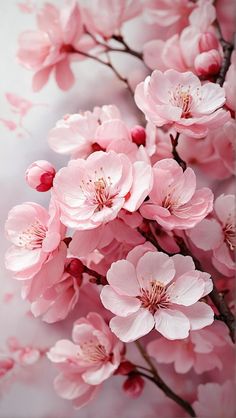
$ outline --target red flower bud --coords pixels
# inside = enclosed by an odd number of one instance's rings
[[[216,49],[212,49],[212,50],[205,52],[203,52],[196,57],[195,60],[194,64],[196,71],[197,75],[201,76],[205,76],[217,74],[219,72],[221,64],[221,57],[219,53]]]
[[[139,125],[135,125],[131,130],[131,134],[132,140],[135,144],[139,146],[141,145],[145,146],[146,144],[146,133],[145,129],[141,126]]]
[[[65,271],[75,278],[79,281],[79,286],[82,282],[82,275],[84,271],[84,266],[82,262],[78,259],[74,258],[70,258],[69,260],[68,258],[68,262],[65,267]]]
[[[143,390],[144,386],[145,383],[143,378],[142,377],[138,375],[133,375],[135,376],[128,377],[125,381],[123,385],[123,389],[128,396],[132,398],[136,398],[140,396]]]
[[[34,189],[41,192],[45,192],[49,190],[50,190],[53,185],[53,180],[55,176],[56,172],[54,166],[53,168],[52,164],[47,161],[43,160],[38,160],[31,164],[26,171],[26,180],[29,186]]]

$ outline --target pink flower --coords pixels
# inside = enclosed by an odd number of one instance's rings
[[[60,10],[50,3],[46,3],[41,11],[37,14],[37,21],[39,30],[33,31],[27,31],[22,33],[19,38],[19,43],[18,58],[20,63],[27,68],[36,71],[33,80],[33,89],[36,91],[40,90],[46,83],[52,70],[55,70],[56,82],[61,89],[66,90],[70,88],[74,82],[74,76],[70,67],[70,61],[73,53],[74,56],[77,49],[84,52],[93,46],[83,33],[83,27],[80,12],[77,4],[74,0],[71,4]],[[77,54],[76,57],[83,58]]]
[[[120,113],[116,106],[110,105],[109,106],[95,107],[92,113],[88,111],[80,114],[65,115],[63,119],[58,121],[55,127],[49,132],[49,146],[55,151],[62,154],[69,154],[73,156],[73,158],[87,158],[92,152],[100,150],[105,150],[109,144],[116,140],[122,139],[127,140],[131,143],[131,139],[129,131],[125,124],[121,119]]]
[[[119,366],[122,358],[123,345],[112,333],[102,317],[96,313],[90,312],[86,318],[81,318],[74,323],[72,338],[73,342],[69,340],[60,340],[50,350],[47,355],[51,361],[59,364],[61,372],[54,382],[55,390],[61,398],[73,400],[75,407],[81,407],[87,403],[96,393],[100,384],[111,376]]]
[[[236,86],[235,79],[234,74],[235,76],[236,62],[236,53],[234,50],[231,57],[231,64],[227,72],[224,84],[223,85],[224,88],[226,93],[226,104],[228,108],[234,112],[236,111],[235,97],[236,95]]]
[[[234,418],[236,411],[234,383],[233,381],[228,380],[221,385],[217,383],[212,383],[200,384],[198,387],[198,400],[193,403],[193,407],[196,413],[199,418],[222,418],[227,416],[227,418]]]
[[[152,69],[157,69],[163,71],[170,68],[181,72],[188,71],[196,72],[195,61],[199,54],[214,49],[219,53],[220,63],[222,60],[222,50],[217,36],[217,32],[213,24],[216,17],[215,9],[211,1],[204,0],[196,2],[196,6],[189,17],[189,25],[184,28],[180,34],[174,33],[173,36],[167,38],[165,41],[160,39],[154,39],[146,43],[143,48],[144,60],[147,65]]]
[[[5,225],[7,237],[13,245],[9,248],[6,254],[6,267],[14,273],[14,277],[18,279],[31,279],[41,268],[43,264],[47,261],[50,256],[58,247],[61,241],[64,237],[65,229],[60,221],[58,208],[53,200],[51,200],[49,211],[37,204],[29,202],[16,206],[10,211]]]
[[[39,273],[34,276],[30,283],[26,282],[23,293],[24,297],[28,299],[31,303],[31,311],[35,317],[42,316],[43,322],[52,323],[65,319],[75,307],[78,301],[80,292],[80,288],[82,281],[82,264],[79,260],[66,258],[66,249],[64,244],[60,246],[59,251],[54,254],[49,261],[44,264]]]
[[[121,208],[126,209],[131,212],[136,211],[140,206],[152,187],[152,173],[151,166],[145,162],[139,161],[132,164],[124,154],[117,154],[112,151],[107,153],[99,151],[90,155],[87,160],[79,159],[70,161],[67,167],[60,169],[54,180],[54,187],[55,197],[61,209],[61,220],[66,225],[81,230],[92,229],[97,227],[116,218]]]
[[[120,35],[120,30],[124,22],[130,20],[139,15],[142,10],[142,6],[140,0],[119,0],[119,2],[116,0],[93,0],[93,3],[88,3],[82,2],[81,6],[82,10],[83,19],[86,27],[89,32],[100,35],[104,38],[108,39],[114,35]]]
[[[190,331],[189,337],[182,340],[170,341],[163,337],[157,339],[150,342],[147,347],[148,354],[154,358],[158,363],[169,364],[174,363],[175,372],[180,374],[189,372],[193,368],[196,373],[200,374],[215,368],[222,370],[223,366],[222,356],[226,351],[227,347],[230,343],[227,329],[224,324],[219,321],[216,321],[209,327],[196,331]]]
[[[235,122],[232,118],[220,128],[210,131],[206,137],[202,138],[192,138],[188,136],[181,136],[178,146],[178,152],[182,159],[194,167],[196,166],[205,172],[210,178],[221,179],[227,178],[234,174],[234,146],[236,131],[236,126]]]
[[[188,235],[195,246],[205,251],[212,250],[212,262],[215,268],[223,274],[227,276],[232,276],[235,271],[234,251],[236,244],[235,219],[235,199],[234,195],[226,195],[222,194],[216,199],[214,205],[214,218],[206,219],[204,220],[194,228],[188,231]]]
[[[187,168],[185,173],[175,160],[169,159],[165,159],[158,162],[153,166],[154,178],[153,188],[149,194],[150,200],[144,203],[140,209],[142,216],[148,219],[153,219],[166,229],[186,229],[191,228],[197,224],[211,212],[213,207],[213,195],[210,189],[203,188],[196,191],[196,176],[191,168]]]
[[[147,119],[152,122],[157,126],[163,126],[170,123],[176,131],[185,133],[191,136],[200,137],[206,135],[209,129],[219,127],[229,119],[229,113],[220,108],[225,102],[225,98],[224,89],[218,85],[213,83],[206,83],[202,86],[199,79],[192,72],[181,73],[170,69],[163,73],[156,70],[141,83],[137,87],[135,93],[135,99],[138,106],[144,113]]]
[[[53,184],[53,180],[55,176],[56,172],[54,166],[53,168],[52,164],[47,161],[43,160],[38,160],[31,164],[28,168],[26,172],[26,180],[30,187],[37,190],[37,191],[44,192],[50,190]]]
[[[144,15],[148,23],[153,24],[157,24],[164,27],[172,27],[175,32],[179,31],[185,27],[188,21],[188,17],[195,5],[187,0],[149,0],[145,6]]]
[[[110,322],[110,328],[122,341],[127,342],[134,341],[147,334],[154,328],[169,340],[182,339],[188,336],[190,329],[201,329],[213,322],[213,311],[207,304],[197,301],[212,290],[212,284],[209,274],[197,271],[191,258],[178,255],[171,257],[159,252],[146,252],[139,260],[136,266],[129,260],[121,260],[113,263],[107,274],[108,285],[102,289],[101,298],[103,305],[115,315]]]

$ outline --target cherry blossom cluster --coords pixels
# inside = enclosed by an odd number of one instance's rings
[[[47,357],[60,371],[53,384],[58,395],[80,408],[97,396],[103,382],[112,376],[123,375],[123,390],[133,398],[141,395],[147,378],[160,388],[190,416],[233,418],[235,411],[232,370],[225,368],[225,357],[233,358],[234,324],[234,297],[235,199],[230,188],[224,189],[223,179],[232,182],[234,172],[233,153],[235,130],[235,104],[233,99],[235,59],[232,42],[231,3],[225,8],[224,1],[198,0],[146,0],[95,0],[91,2],[72,2],[61,9],[48,3],[37,13],[37,30],[21,33],[19,40],[18,60],[27,68],[34,71],[33,90],[39,90],[45,85],[51,73],[55,74],[56,83],[63,91],[73,86],[75,78],[71,68],[75,61],[92,60],[111,69],[133,96],[135,111],[141,115],[136,125],[130,124],[115,104],[108,104],[78,113],[64,115],[48,133],[48,144],[52,150],[69,158],[68,165],[57,170],[48,160],[34,161],[26,171],[26,182],[34,190],[51,194],[48,209],[34,202],[21,203],[11,209],[6,222],[6,234],[11,244],[6,254],[6,266],[22,286],[22,297],[29,302],[32,314],[51,324],[63,320],[94,299],[94,306],[74,321],[71,340],[64,337],[48,350]],[[128,77],[119,74],[110,57],[118,53],[143,62],[143,80],[132,87]],[[194,392],[178,395],[178,387],[170,389],[156,370],[159,364],[167,364],[170,372],[182,376],[190,372]],[[149,37],[139,50],[133,49],[122,33],[126,23],[134,20],[146,26]],[[136,344],[147,367],[135,363],[126,348],[132,341]],[[0,371],[3,375],[11,366],[10,359],[2,360]]]

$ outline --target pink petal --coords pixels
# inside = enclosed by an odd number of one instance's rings
[[[110,362],[107,363],[102,365],[97,369],[93,370],[93,369],[88,370],[84,373],[82,374],[82,378],[83,378],[85,382],[91,385],[96,385],[100,384],[105,380],[111,376],[117,367],[117,366],[113,364]]]
[[[75,79],[70,67],[70,63],[68,58],[65,58],[56,64],[55,68],[56,74],[55,73],[56,79],[56,81],[59,87],[63,90],[68,90],[74,84],[75,80]]]
[[[177,308],[187,316],[190,322],[191,330],[196,330],[201,329],[207,326],[212,324],[214,320],[214,313],[211,307],[205,303],[203,302],[196,302],[194,305],[190,306],[180,306]]]
[[[142,309],[137,312],[133,314],[128,317],[119,317],[117,316],[111,319],[110,324],[109,324],[112,331],[121,341],[126,342],[131,342],[136,340],[149,333],[152,329],[154,325],[154,319],[151,313],[148,310]]]
[[[184,274],[178,278],[173,284],[168,287],[167,293],[169,296],[172,303],[188,306],[193,304],[197,302],[202,296],[205,288],[205,284],[203,280],[199,277],[200,275],[198,271],[191,271]]]
[[[154,314],[155,322],[155,329],[161,333],[165,338],[172,340],[178,339],[182,339],[186,338],[189,334],[190,327],[190,323],[188,319],[180,310],[164,309],[160,309]]]
[[[129,261],[125,260],[120,260],[112,264],[107,274],[107,279],[109,283],[114,289],[118,294],[126,296],[135,296],[139,295],[140,291],[139,285],[137,280],[136,273],[134,266]]]
[[[117,293],[113,290],[111,286],[104,286],[101,292],[100,297],[103,304],[106,309],[110,310],[113,314],[124,317],[128,316],[133,313],[137,311],[141,305],[141,302],[136,298],[122,295],[122,296]]]

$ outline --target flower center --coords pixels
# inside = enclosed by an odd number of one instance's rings
[[[162,283],[158,281],[154,280],[152,280],[148,289],[146,288],[147,289],[142,288],[141,291],[141,296],[138,297],[142,304],[142,307],[147,309],[153,314],[160,308],[167,308],[169,304],[169,297],[167,294],[166,290],[166,286]]]
[[[27,229],[20,233],[19,237],[18,238],[18,246],[31,250],[43,247],[42,246],[42,243],[46,236],[47,231],[47,227],[45,225],[41,224],[39,220],[36,219],[34,223],[30,225]]]
[[[234,225],[231,223],[227,223],[223,229],[225,240],[226,244],[228,245],[229,249],[233,251],[236,246],[236,233]]]
[[[94,179],[90,178],[87,182],[81,181],[80,187],[87,201],[91,205],[96,205],[96,211],[101,211],[105,207],[112,208],[113,200],[117,193],[112,192],[111,187],[112,189],[112,182],[110,176],[106,177],[101,166],[99,174],[96,170],[94,173],[95,174]]]
[[[109,360],[110,356],[106,351],[105,347],[97,341],[89,340],[80,345],[81,351],[82,349],[82,354],[83,360],[87,361],[91,363],[96,363],[105,362]]]
[[[174,91],[169,91],[170,98],[169,100],[171,104],[182,109],[182,113],[181,117],[184,118],[188,118],[192,117],[191,113],[191,109],[193,101],[193,98],[190,92],[191,87],[189,85],[188,87],[184,89],[184,85],[178,84]]]

